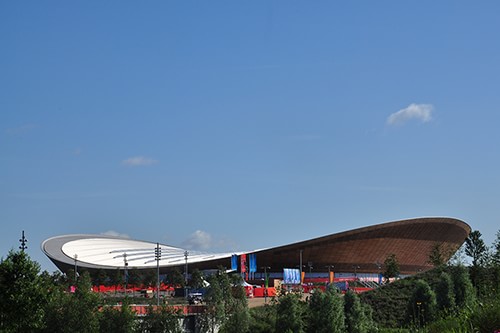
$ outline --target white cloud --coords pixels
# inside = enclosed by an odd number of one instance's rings
[[[125,238],[130,239],[131,237],[127,234],[120,233],[116,231],[112,230],[108,230],[108,231],[101,233],[101,235],[117,237]]]
[[[122,163],[123,165],[130,166],[149,166],[154,164],[158,162],[157,160],[150,158],[149,158],[142,156],[135,156],[137,157],[133,157],[123,160]]]
[[[425,123],[431,121],[432,117],[432,112],[434,108],[432,104],[416,104],[412,103],[407,107],[396,112],[390,115],[387,119],[387,124],[392,125],[398,125],[406,123],[406,122],[414,119]]]
[[[197,230],[189,236],[188,239],[183,242],[183,247],[188,248],[186,249],[202,250],[206,250],[210,249],[213,245],[212,236],[208,233],[204,231],[200,230]]]

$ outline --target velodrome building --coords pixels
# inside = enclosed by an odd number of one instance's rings
[[[428,261],[431,250],[438,244],[444,250],[447,260],[461,246],[471,231],[470,226],[459,219],[443,217],[423,217],[379,224],[280,246],[243,252],[211,253],[188,250],[163,244],[103,235],[78,234],[57,236],[45,240],[41,246],[43,251],[63,273],[76,267],[92,271],[101,269],[111,271],[119,269],[156,269],[158,264],[162,274],[177,268],[183,271],[185,266],[189,265],[189,270],[196,268],[203,270],[215,269],[219,267],[234,268],[234,260],[241,266],[241,258],[250,257],[254,258],[254,271],[260,272],[265,268],[272,272],[283,272],[283,268],[298,268],[302,263],[304,271],[309,271],[308,265],[314,268],[314,272],[334,270],[336,272],[379,273],[384,269],[383,264],[388,255],[395,254],[400,266],[401,274],[413,274],[433,268]]]

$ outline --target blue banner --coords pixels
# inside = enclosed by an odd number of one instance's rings
[[[254,273],[257,272],[257,263],[256,254],[250,254],[249,257],[249,271],[250,273]]]
[[[237,271],[238,269],[238,257],[235,253],[233,256],[232,254],[231,261],[231,270],[233,270]]]
[[[301,270],[297,269],[284,268],[283,277],[283,283],[286,284],[300,284],[301,281],[300,276],[300,271]]]

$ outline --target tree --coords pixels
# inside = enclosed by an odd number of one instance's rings
[[[102,311],[99,322],[99,331],[103,333],[114,332],[133,333],[135,330],[136,318],[135,314],[130,307],[126,300],[119,309],[114,308],[110,306],[105,306]]]
[[[361,303],[357,294],[349,290],[345,295],[344,300],[344,311],[345,315],[346,329],[348,333],[367,333],[374,325],[369,314],[365,307]]]
[[[171,274],[167,274],[166,278],[166,282],[171,285],[178,287],[184,287],[185,285],[185,279],[183,275],[178,268],[174,268],[170,273]]]
[[[99,313],[98,308],[99,300],[99,296],[91,291],[92,284],[88,272],[84,272],[79,276],[75,292],[73,293],[67,293],[60,289],[54,290],[47,305],[46,328],[45,332],[52,332],[69,333],[73,332],[88,333],[93,333],[99,331]]]
[[[336,290],[332,288],[330,288],[323,292],[319,290],[315,290],[310,299],[309,303],[309,307],[307,331],[311,333],[317,332],[320,333],[339,333],[344,332],[344,305],[340,296]]]
[[[94,284],[99,286],[101,285],[105,286],[109,285],[109,280],[110,280],[105,270],[101,269],[99,269],[95,275],[93,281]]]
[[[410,300],[408,304],[408,309],[407,313],[409,318],[413,323],[419,327],[423,327],[427,323],[433,320],[435,316],[436,308],[436,298],[435,294],[432,290],[427,282],[423,280],[417,280],[414,291]]]
[[[477,230],[471,232],[466,240],[466,244],[465,251],[466,255],[472,258],[472,266],[475,267],[481,265],[484,259],[484,257],[487,251],[486,245],[482,239],[482,234]]]
[[[40,330],[43,326],[44,309],[41,305],[45,304],[47,294],[43,281],[39,278],[38,274],[40,270],[38,263],[32,261],[24,251],[15,252],[11,250],[5,260],[1,260],[0,267],[0,332],[31,332],[36,330]]]
[[[461,266],[465,265],[466,261],[465,248],[465,242],[457,251],[452,255],[448,262],[449,265],[452,266]]]
[[[301,295],[293,293],[289,293],[285,295],[280,297],[277,304],[276,313],[276,332],[291,333],[299,333],[304,332],[304,307],[301,303],[300,296]]]
[[[450,275],[446,272],[441,272],[440,279],[436,287],[435,293],[436,293],[437,308],[441,311],[452,310],[455,308],[455,297],[453,283]]]
[[[199,289],[204,287],[204,284],[203,275],[199,269],[195,269],[191,272],[190,287],[194,289]]]
[[[450,252],[444,245],[439,243],[435,243],[432,247],[430,252],[429,255],[428,262],[434,266],[437,267],[444,265],[450,256]]]
[[[384,262],[385,270],[384,274],[383,275],[386,281],[389,281],[390,278],[398,277],[400,273],[399,263],[395,254],[390,254],[386,259]]]
[[[226,284],[226,282],[221,286],[224,288],[229,288],[229,292],[226,296],[226,303],[225,307],[226,319],[222,326],[220,331],[229,333],[234,332],[245,332],[248,330],[250,318],[248,308],[248,303],[246,297],[246,292],[242,284],[243,280],[239,274],[232,274],[229,279],[230,285]]]
[[[500,229],[496,234],[496,238],[493,244],[492,249],[493,250],[492,261],[494,266],[500,266]]]
[[[248,329],[249,321],[249,316],[245,290],[242,286],[240,276],[236,275],[229,277],[222,269],[218,273],[210,277],[208,281],[210,285],[205,296],[206,310],[201,319],[201,330],[204,332],[214,332],[220,329],[220,332],[243,332]]]
[[[250,315],[249,332],[256,333],[275,333],[276,317],[276,307],[271,305],[266,304],[266,305],[260,307],[256,307],[249,309]]]
[[[155,309],[152,305],[147,308],[147,312],[142,321],[140,325],[140,332],[170,333],[182,333],[183,331],[179,321],[180,317],[179,311],[167,306],[163,305]]]
[[[463,266],[458,266],[453,269],[451,277],[452,279],[455,298],[455,304],[458,308],[462,308],[467,307],[471,308],[475,302],[476,298],[473,286],[469,277],[467,269]]]

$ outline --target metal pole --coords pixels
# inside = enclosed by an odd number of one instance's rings
[[[185,297],[187,298],[188,294],[187,296],[188,277],[188,258],[189,252],[187,250],[184,252],[185,262]]]
[[[161,258],[161,249],[159,245],[159,243],[157,243],[157,245],[155,249],[155,258],[157,262],[157,306],[159,306],[160,300],[160,279],[159,266],[159,262]]]
[[[124,270],[125,274],[124,278],[125,284],[125,295],[127,295],[128,283],[128,274],[127,267],[128,269],[127,254],[125,253],[123,254],[124,262]]]
[[[27,248],[26,243],[28,242],[26,238],[25,239],[25,234],[23,229],[22,234],[22,236],[20,240],[19,240],[21,244],[22,245],[18,248],[22,251],[20,252],[24,252]]]
[[[302,268],[303,263],[302,265],[302,259],[303,251],[301,248],[300,253],[299,263],[300,271],[300,283],[302,286],[302,272],[303,266]]]

